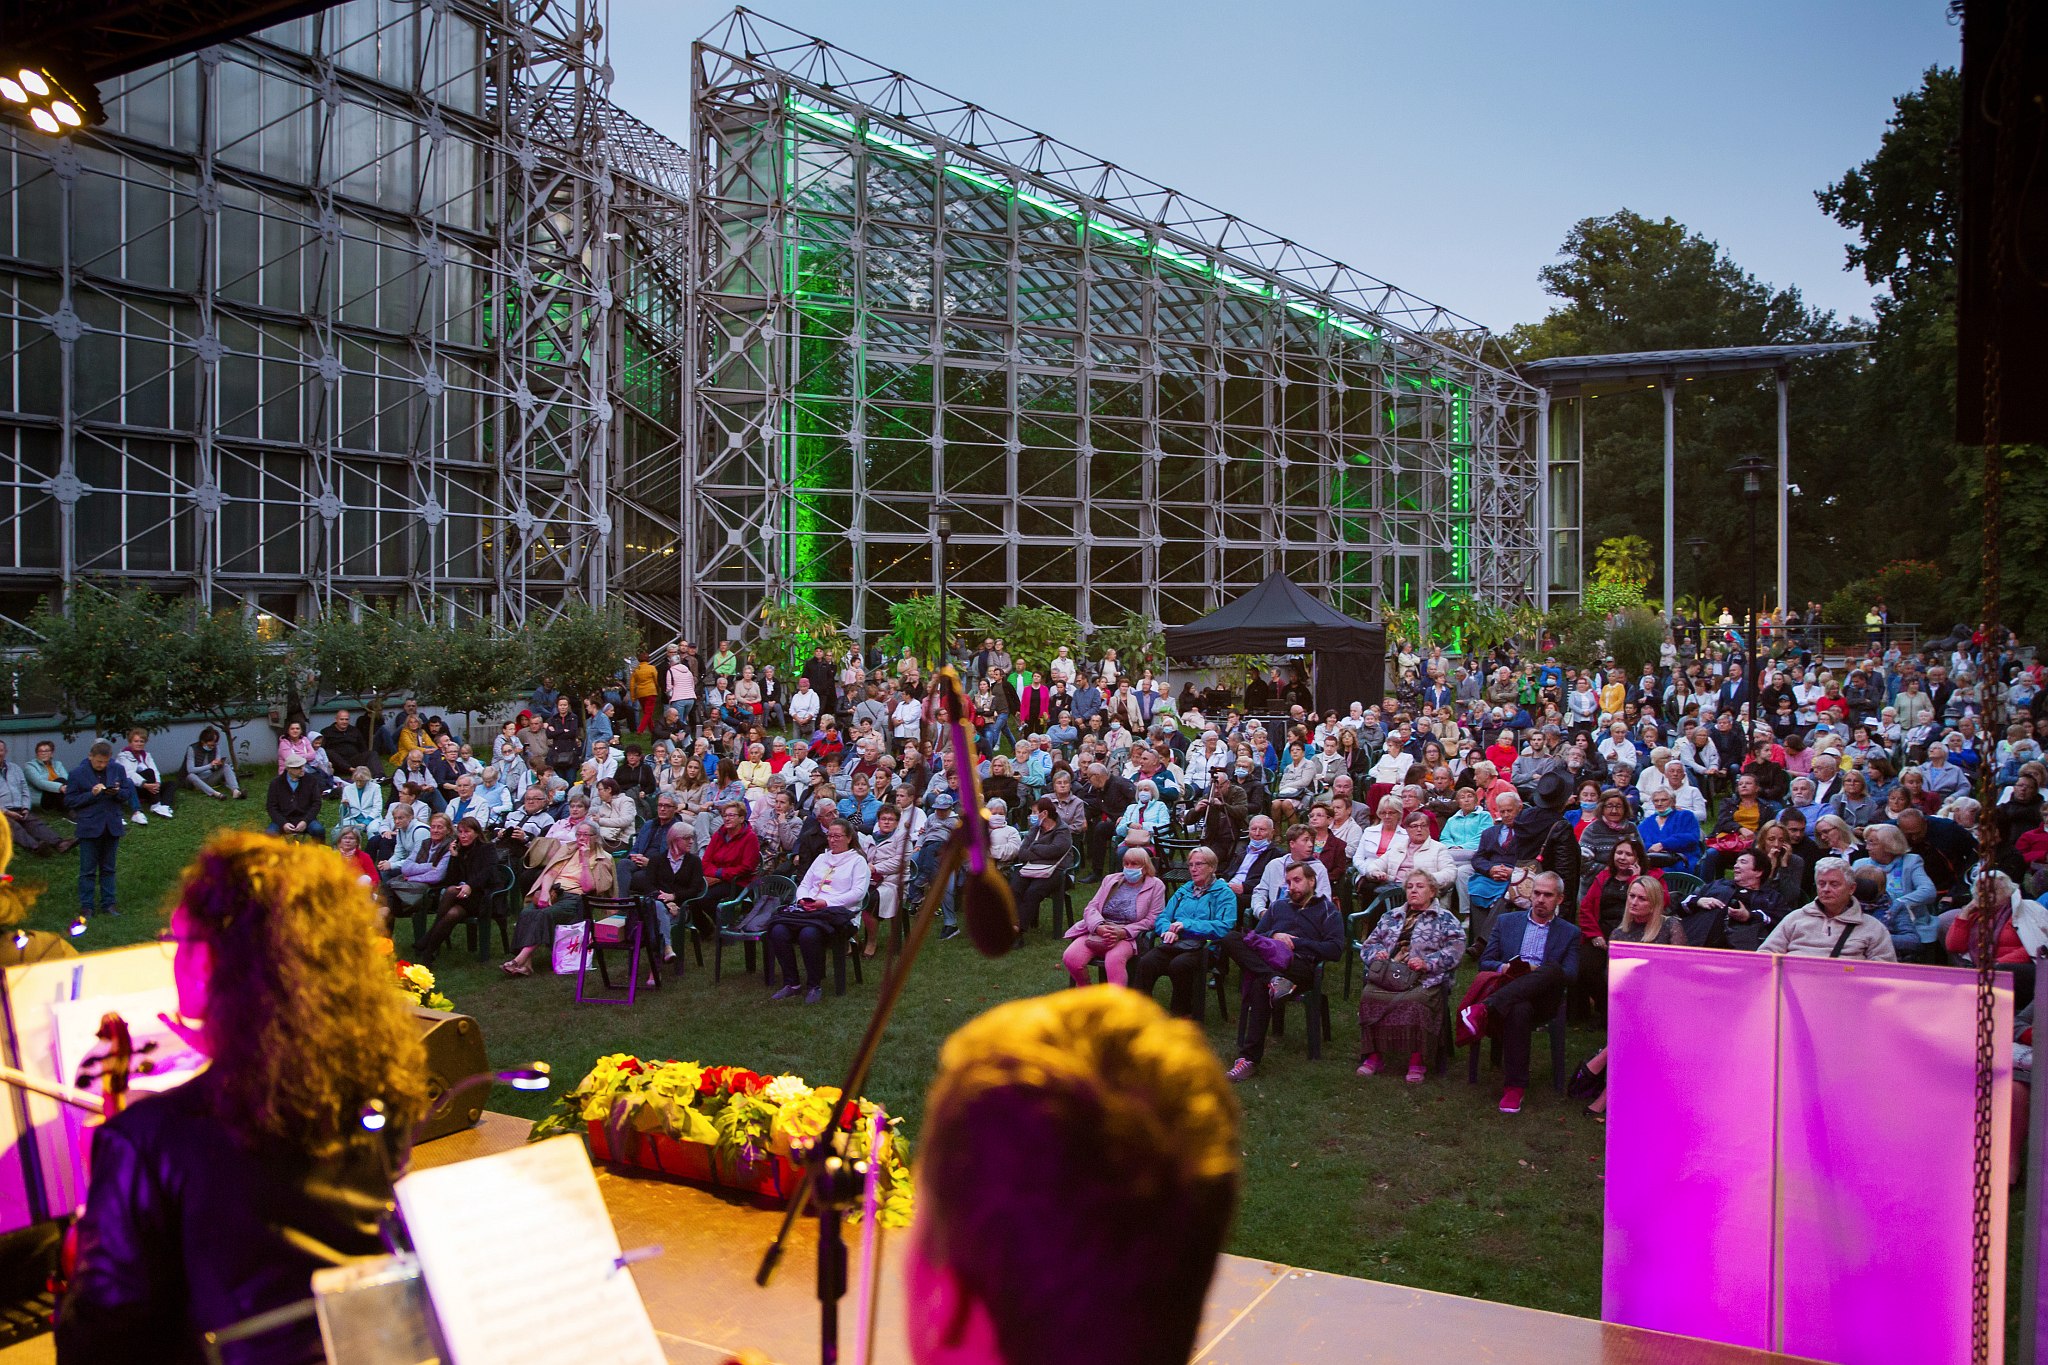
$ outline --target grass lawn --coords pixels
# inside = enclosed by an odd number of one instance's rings
[[[1288,1035],[1272,1040],[1261,1075],[1243,1087],[1247,1180],[1231,1251],[1308,1267],[1597,1318],[1601,1257],[1603,1129],[1548,1089],[1547,1050],[1539,1034],[1530,1099],[1517,1117],[1497,1113],[1498,1073],[1468,1087],[1461,1054],[1450,1076],[1411,1087],[1397,1076],[1354,1077],[1357,1030],[1351,1002],[1333,1001],[1335,1040],[1316,1064],[1305,1060],[1303,1011],[1290,1009]],[[458,936],[439,962],[440,985],[458,1009],[479,1019],[496,1065],[543,1057],[567,1086],[600,1054],[623,1051],[799,1073],[816,1084],[835,1084],[866,1019],[878,975],[819,1006],[773,1005],[730,950],[723,983],[694,967],[633,1006],[576,1006],[573,978],[505,979],[495,952],[480,966]],[[913,1139],[938,1048],[950,1030],[994,1003],[1063,986],[1056,947],[1044,933],[1004,959],[984,961],[963,939],[929,945],[898,1013],[867,1093],[904,1119]],[[157,933],[180,871],[209,832],[227,825],[261,825],[262,804],[254,797],[238,804],[183,800],[176,818],[130,829],[119,858],[124,916],[93,921],[80,950],[139,942]],[[26,883],[45,882],[31,926],[62,931],[74,908],[75,858],[20,859],[11,870]],[[493,1095],[492,1107],[537,1118],[549,1097],[503,1090]],[[1598,1047],[1598,1035],[1574,1030],[1569,1051],[1574,1065]],[[1226,1059],[1235,1034],[1211,1009],[1210,1036]],[[399,925],[401,956],[411,934]]]

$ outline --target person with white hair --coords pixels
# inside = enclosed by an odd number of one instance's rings
[[[1823,958],[1846,957],[1885,962],[1897,962],[1892,935],[1883,922],[1865,912],[1855,896],[1855,884],[1849,862],[1836,856],[1821,859],[1815,869],[1815,900],[1783,917],[1760,947],[1762,952]]]
[[[1943,799],[1968,790],[1969,776],[1960,766],[1949,762],[1949,748],[1945,743],[1937,741],[1928,745],[1926,752],[1926,761],[1919,766],[1924,790],[1932,796]]]
[[[2011,975],[2016,1013],[2031,1004],[2035,986],[2035,965],[2041,954],[2048,951],[2048,908],[2025,898],[2005,873],[1993,871],[1978,879],[1972,899],[1949,920],[1943,943],[1948,952],[1967,964],[1975,947],[1975,924],[1980,902],[1991,906],[1995,927],[1993,945],[1995,970]]]
[[[1135,798],[1118,819],[1115,826],[1115,838],[1122,843],[1134,826],[1144,826],[1155,841],[1169,832],[1171,825],[1171,813],[1160,797],[1156,784],[1151,779],[1142,779],[1135,784]]]

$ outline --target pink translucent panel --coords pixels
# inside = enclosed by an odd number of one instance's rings
[[[1616,945],[1611,969],[1610,1084],[1603,1315],[1607,1320],[1854,1365],[1909,1360],[1930,1365],[1969,1361],[1974,1088],[1974,977],[1951,969]],[[1994,1304],[2003,1301],[2006,1146],[2011,1074],[2011,997],[1999,991],[1994,1097],[1993,1247]]]

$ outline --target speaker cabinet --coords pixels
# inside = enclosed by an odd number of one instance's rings
[[[412,1009],[427,1051],[428,1094],[430,1103],[437,1102],[450,1087],[489,1069],[481,1027],[469,1016],[417,1006]],[[448,1109],[420,1128],[415,1137],[415,1145],[472,1128],[480,1121],[490,1088],[481,1084],[458,1096]]]

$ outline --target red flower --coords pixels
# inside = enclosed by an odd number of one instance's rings
[[[644,1069],[642,1064],[638,1059],[628,1057],[620,1063],[620,1070],[628,1074],[641,1074]]]
[[[736,1094],[750,1094],[757,1093],[765,1089],[769,1080],[760,1074],[742,1069],[734,1068],[729,1071],[727,1082],[730,1092]]]
[[[727,1067],[712,1067],[706,1069],[701,1076],[698,1088],[699,1095],[710,1096],[721,1092],[726,1087],[726,1081],[731,1069]]]

